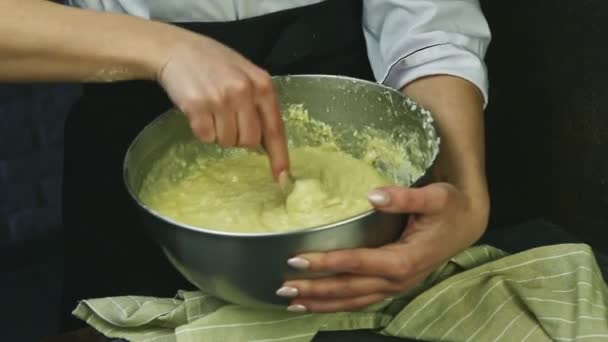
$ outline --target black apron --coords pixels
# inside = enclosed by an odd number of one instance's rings
[[[170,264],[159,248],[145,233],[140,225],[137,208],[128,195],[122,180],[122,162],[128,145],[144,126],[172,105],[164,91],[154,82],[131,81],[108,84],[88,84],[84,86],[83,95],[70,111],[65,127],[65,139],[63,209],[65,253],[62,330],[71,330],[84,325],[70,315],[80,299],[124,295],[141,295],[167,297],[175,295],[176,290],[193,288]],[[240,21],[221,23],[198,23],[176,24],[185,28],[211,37],[233,48],[274,75],[289,74],[335,74],[373,80],[362,29],[362,1],[344,0],[331,0],[316,4]],[[322,340],[333,334],[317,337]]]

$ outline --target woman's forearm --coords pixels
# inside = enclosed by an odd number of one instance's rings
[[[107,13],[71,8],[43,0],[0,0],[0,13],[6,13],[0,21],[0,81],[82,81],[101,82],[131,79],[155,79],[155,73],[162,63],[167,46],[162,46],[163,38],[177,29],[165,24],[145,20],[125,15]]]
[[[435,181],[443,181],[453,184],[479,202],[479,205],[485,207],[489,203],[485,170],[484,126],[483,103],[482,95],[475,85],[461,78],[450,76],[439,75],[419,79],[404,87],[403,92],[432,112],[441,137],[441,151],[434,170]]]

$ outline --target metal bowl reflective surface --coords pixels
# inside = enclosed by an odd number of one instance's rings
[[[275,292],[286,279],[297,277],[312,277],[320,275],[303,273],[290,268],[285,261],[300,253],[362,247],[376,247],[395,241],[401,233],[407,219],[406,215],[386,214],[372,210],[357,216],[329,225],[281,233],[262,233],[256,234],[230,233],[188,226],[164,217],[140,201],[138,194],[143,181],[153,164],[173,145],[193,138],[185,116],[174,109],[160,116],[143,129],[134,140],[126,153],[124,165],[124,178],[128,191],[141,210],[143,225],[161,247],[173,265],[193,284],[202,291],[233,303],[252,307],[281,306],[287,305],[288,301],[277,296]],[[413,132],[416,139],[412,145],[420,151],[414,161],[426,171],[431,167],[438,153],[439,142],[430,113],[396,91],[375,83],[345,77],[320,75],[297,75],[273,78],[282,109],[294,104],[303,104],[311,117],[334,127],[346,124],[355,128],[371,127],[388,132]],[[424,174],[416,178],[402,180],[403,185],[415,186],[424,181]]]

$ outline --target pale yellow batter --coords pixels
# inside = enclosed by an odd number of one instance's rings
[[[202,157],[184,175],[181,180],[174,182],[165,181],[164,187],[161,178],[147,179],[140,194],[142,201],[163,215],[180,222],[197,227],[234,232],[272,232],[306,228],[336,222],[362,213],[371,208],[365,194],[374,188],[389,183],[372,166],[332,147],[304,147],[291,150],[291,172],[296,180],[291,195],[286,196],[271,176],[267,157],[253,152],[241,151],[221,160],[206,160]],[[163,162],[176,162],[168,159]]]
[[[285,119],[286,128],[289,134],[291,172],[296,181],[293,191],[287,198],[276,182],[272,179],[267,156],[239,149],[227,149],[218,154],[203,151],[203,145],[195,140],[174,145],[156,162],[144,181],[139,194],[143,203],[166,217],[192,226],[221,231],[253,233],[283,231],[307,228],[334,223],[363,213],[371,208],[365,194],[379,186],[396,183],[408,185],[410,179],[421,174],[421,170],[413,166],[408,157],[408,139],[396,142],[386,135],[371,128],[362,131],[348,130],[336,131],[325,123],[312,119],[302,105],[293,105],[288,107]],[[356,151],[356,157],[344,151]]]

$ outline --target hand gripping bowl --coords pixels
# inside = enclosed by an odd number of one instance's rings
[[[173,143],[193,138],[185,116],[176,110],[170,110],[157,118],[143,129],[133,141],[126,154],[124,164],[124,179],[128,191],[141,210],[143,225],[161,247],[171,262],[188,280],[202,291],[211,294],[229,302],[252,307],[281,306],[288,304],[287,300],[278,297],[275,293],[285,279],[319,275],[298,273],[287,265],[287,259],[303,252],[332,250],[361,247],[375,247],[395,241],[401,233],[406,222],[406,215],[385,214],[372,210],[336,223],[307,229],[280,233],[229,233],[192,227],[164,217],[141,202],[138,195],[143,180],[153,164]],[[282,109],[294,104],[303,104],[312,118],[319,120],[333,127],[348,125],[357,129],[371,127],[394,135],[406,132],[413,140],[411,145],[420,152],[410,162],[418,165],[423,173],[411,179],[406,175],[400,181],[401,185],[416,186],[423,182],[438,153],[439,142],[430,113],[396,91],[375,83],[345,77],[320,75],[296,75],[273,78]]]

